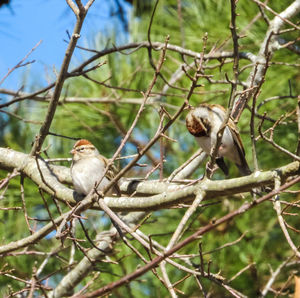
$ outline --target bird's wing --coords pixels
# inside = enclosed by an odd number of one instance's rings
[[[245,152],[240,135],[232,119],[230,118],[228,122],[228,127],[230,130],[232,134],[233,140],[236,146],[239,156],[240,160],[240,164],[236,164],[239,169],[240,173],[243,175],[247,175],[251,174],[251,170],[250,170],[249,166],[245,157]]]
[[[113,165],[110,165],[106,174],[106,176],[110,181],[113,180],[113,179],[118,171],[115,165],[111,164]],[[113,187],[114,192],[118,195],[121,195],[121,192],[119,187],[117,183],[115,183]],[[106,168],[108,165],[108,160],[106,158],[104,160]]]
[[[223,157],[218,158],[216,159],[216,163],[223,172],[227,178],[228,174],[229,176],[229,171],[227,166],[225,162]]]
[[[236,127],[236,126],[231,118],[229,118],[228,125],[227,127],[229,128],[232,134],[233,138],[234,141],[237,146],[239,153],[241,153],[241,155],[245,156],[245,152],[240,135]]]

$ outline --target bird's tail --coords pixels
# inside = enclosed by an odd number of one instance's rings
[[[251,174],[252,172],[249,167],[247,163],[248,162],[245,162],[241,165],[236,164],[236,165],[238,168],[241,175],[242,176],[246,176]]]

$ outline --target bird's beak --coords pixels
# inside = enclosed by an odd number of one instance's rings
[[[75,150],[73,148],[69,153],[73,155],[75,154]]]
[[[203,122],[201,118],[197,120],[199,121],[202,128],[205,132],[206,133],[207,133],[207,129]]]
[[[188,103],[184,109],[185,110],[192,110],[195,108],[189,104]]]

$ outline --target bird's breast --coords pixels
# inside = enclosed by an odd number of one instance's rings
[[[73,164],[71,169],[74,188],[77,192],[85,194],[89,193],[94,186],[96,182],[100,181],[101,178],[102,181],[97,189],[101,189],[108,184],[108,179],[105,177],[103,177],[105,166],[104,162],[103,162],[97,158],[92,158],[89,160],[81,160]]]
[[[203,150],[205,152],[209,155],[211,154],[211,151],[214,144],[212,143],[212,139],[210,137],[204,136],[202,137],[197,137],[196,139],[199,145]]]

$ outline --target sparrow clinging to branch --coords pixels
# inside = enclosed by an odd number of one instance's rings
[[[92,143],[85,139],[81,139],[75,143],[70,153],[73,155],[73,161],[71,167],[71,174],[75,191],[80,194],[86,195],[94,188],[96,183],[97,183],[101,180],[97,188],[99,190],[103,190],[106,185],[108,185],[115,175],[112,167],[104,174],[108,165],[108,161],[105,157],[101,155],[97,149]],[[119,194],[120,192],[117,183],[107,194],[112,194],[112,192]]]
[[[217,140],[217,134],[221,127],[222,123],[225,119],[226,111],[222,106],[215,104],[201,104],[200,106],[191,109],[186,118],[186,125],[188,130],[196,139],[202,149],[210,156]],[[247,175],[252,174],[245,158],[245,153],[239,133],[236,126],[230,117],[223,134],[220,147],[219,147],[216,161],[217,165],[221,168],[225,175],[228,176],[228,168],[224,161],[223,157],[227,158],[231,161],[235,163],[238,168],[241,175]]]

